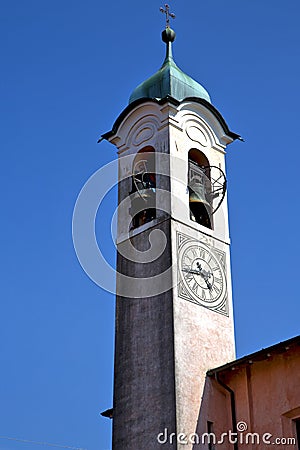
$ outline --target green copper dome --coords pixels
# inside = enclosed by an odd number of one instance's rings
[[[211,103],[210,97],[205,88],[182,71],[176,64],[172,55],[172,43],[175,39],[175,33],[171,28],[167,28],[162,33],[162,39],[167,45],[166,57],[161,68],[152,76],[138,86],[132,93],[129,100],[129,103],[142,98],[152,98],[161,99],[167,96],[170,96],[179,101],[181,101],[185,98],[190,97],[196,97],[204,99]]]

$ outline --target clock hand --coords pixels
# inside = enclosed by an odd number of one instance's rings
[[[208,282],[209,278],[211,278],[212,274],[211,272],[206,271],[203,269],[202,268],[200,263],[198,262],[197,261],[197,266],[206,283]],[[211,286],[210,282],[209,285]]]
[[[209,279],[212,275],[212,273],[204,270],[199,262],[196,263],[198,270],[198,271],[190,269],[181,269],[185,272],[191,273],[192,274],[201,275],[210,291],[212,289],[212,285],[209,281]]]
[[[204,279],[209,290],[213,289],[212,288],[212,284],[207,280],[209,279],[204,278]]]
[[[202,270],[201,266],[199,262],[197,262],[198,271],[191,269],[182,269],[183,271],[193,274],[202,275]]]
[[[207,271],[202,270],[200,263],[197,263],[198,269],[198,271],[190,269],[182,269],[182,271],[193,274],[197,275],[201,275],[205,282],[209,290],[211,290],[212,286],[213,285],[209,282],[209,278],[213,275],[209,272],[205,272]]]
[[[211,272],[208,272],[202,269],[201,265],[198,261],[197,264],[197,266],[209,290],[211,290],[212,286],[213,285],[209,282],[209,278],[213,275],[212,274]]]
[[[202,270],[202,272],[203,276],[207,278],[207,279],[211,278],[212,274],[211,272],[208,272],[204,270]]]
[[[189,273],[198,275],[202,275],[203,276],[202,272],[190,269],[191,270],[187,269],[182,269],[182,271]]]
[[[212,289],[212,285],[209,280],[209,279],[212,275],[212,273],[210,272],[204,272],[203,275],[204,281],[205,281],[208,288],[210,290]]]
[[[202,268],[200,263],[199,262],[198,260],[196,264],[197,266],[197,267],[202,274]]]

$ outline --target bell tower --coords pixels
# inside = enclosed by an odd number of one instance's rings
[[[176,37],[168,22],[170,15],[167,7],[167,26],[161,35],[166,47],[166,57],[160,69],[133,91],[128,105],[115,122],[111,131],[102,136],[117,147],[119,163],[119,182],[116,324],[113,421],[113,450],[161,449],[162,443],[168,443],[167,449],[193,449],[192,443],[184,443],[174,437],[183,433],[188,436],[196,432],[206,374],[208,370],[233,360],[235,356],[230,266],[229,235],[226,184],[225,151],[227,146],[240,136],[230,131],[222,116],[212,104],[209,94],[201,85],[179,69],[172,56],[172,44]],[[165,429],[168,434],[168,442],[162,442],[165,438]]]

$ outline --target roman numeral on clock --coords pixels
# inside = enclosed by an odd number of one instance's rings
[[[184,278],[188,281],[194,280],[193,279],[193,274],[189,273],[188,271],[184,271]]]
[[[191,287],[194,293],[197,295],[197,293],[199,285],[198,285],[195,281]]]
[[[221,289],[214,284],[212,288],[217,295],[220,293]]]
[[[214,278],[214,282],[219,283],[217,284],[222,284],[222,278],[220,278],[215,276]]]
[[[205,256],[207,252],[203,249],[201,247],[199,250],[199,256],[201,259],[205,259]]]

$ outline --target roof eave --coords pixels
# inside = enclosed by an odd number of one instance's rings
[[[224,373],[229,370],[233,370],[246,364],[247,364],[268,359],[272,354],[277,353],[282,353],[288,351],[292,346],[296,346],[300,345],[300,335],[284,341],[280,342],[276,344],[240,358],[219,367],[210,370],[206,373],[210,377],[217,375],[215,374]]]
[[[197,97],[187,97],[180,101],[169,95],[168,95],[161,99],[143,97],[136,100],[131,103],[123,110],[114,123],[111,131],[109,131],[101,135],[101,138],[97,141],[99,142],[103,140],[108,140],[116,134],[119,127],[122,121],[127,115],[133,109],[143,103],[151,101],[160,105],[169,102],[176,106],[180,105],[183,101],[192,101],[204,105],[217,119],[221,125],[225,132],[233,141],[237,139],[243,141],[243,139],[240,135],[229,130],[229,128],[223,117],[220,113],[211,103],[204,99]]]

